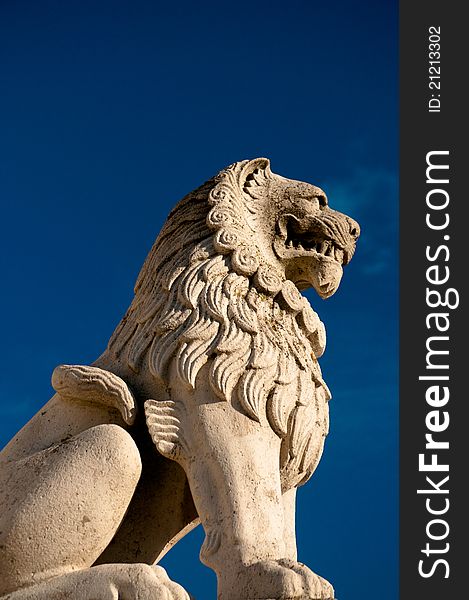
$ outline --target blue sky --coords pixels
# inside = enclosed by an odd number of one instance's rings
[[[0,196],[2,205],[1,262],[3,287],[0,302],[3,317],[0,365],[0,446],[5,443],[51,396],[50,375],[58,363],[90,363],[99,355],[131,299],[133,285],[141,265],[168,212],[180,198],[229,163],[246,158],[269,156],[274,172],[320,185],[327,192],[332,206],[349,213],[361,223],[363,234],[337,295],[326,301],[307,293],[328,328],[328,347],[320,365],[333,394],[330,433],[320,467],[300,493],[297,517],[299,558],[334,583],[339,599],[397,599],[397,447],[398,437],[397,294],[398,176],[397,1],[190,2],[183,0],[174,5],[153,1],[7,1],[0,3]],[[202,533],[198,527],[163,560],[171,576],[201,600],[215,597],[215,577],[197,561]]]

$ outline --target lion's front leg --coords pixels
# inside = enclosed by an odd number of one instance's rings
[[[194,501],[206,533],[206,538],[201,550],[201,560],[217,573],[219,600],[302,599],[333,599],[333,587],[296,561],[296,545],[294,537],[294,492],[282,497],[279,466],[280,440],[268,425],[259,423],[245,416],[228,402],[220,401],[210,394],[208,387],[200,385],[202,389],[184,399],[148,405],[147,418],[152,435],[159,450],[180,462],[186,471]]]
[[[201,560],[216,571],[218,580],[219,600],[298,599],[332,599],[334,595],[331,585],[296,560],[296,544],[294,526],[294,491],[282,496],[279,469],[280,440],[269,426],[263,426],[245,417],[227,403],[213,402],[197,406],[198,423],[194,442],[197,452],[186,468],[194,499],[206,533],[206,539],[201,551]]]
[[[284,536],[284,516],[278,464],[279,444],[277,439],[268,428],[261,428],[240,414],[230,414],[233,409],[226,403],[203,404],[199,410],[199,424],[196,438],[197,452],[195,460],[188,462],[186,469],[198,511],[206,532],[206,539],[201,551],[201,559],[218,573],[226,568],[227,564],[249,565],[262,560],[286,558],[287,552]]]

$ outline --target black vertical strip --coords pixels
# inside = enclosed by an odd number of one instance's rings
[[[467,295],[469,244],[469,198],[466,181],[469,171],[467,92],[468,33],[463,14],[464,3],[430,1],[422,3],[402,1],[400,7],[401,160],[400,167],[400,344],[400,462],[401,476],[400,499],[400,600],[437,600],[467,596],[468,551],[469,423],[467,416],[469,365]],[[436,166],[426,173],[429,161]]]

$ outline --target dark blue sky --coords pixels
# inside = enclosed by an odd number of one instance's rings
[[[308,294],[328,329],[328,347],[320,365],[333,394],[330,433],[322,462],[310,482],[300,490],[297,520],[300,559],[333,582],[342,600],[397,599],[397,379],[397,169],[398,165],[397,2],[393,1],[179,2],[175,5],[154,1],[4,1],[0,5],[0,168],[2,290],[0,308],[3,317],[0,365],[0,446],[51,396],[50,375],[58,363],[89,363],[99,355],[129,302],[137,273],[170,208],[177,200],[226,165],[245,158],[268,156],[276,173],[318,184],[327,191],[332,206],[346,211],[360,222],[363,232],[355,258],[347,268],[340,291],[327,302]],[[215,577],[197,561],[202,532],[197,529],[175,548],[163,562],[170,574],[200,600],[215,598]]]

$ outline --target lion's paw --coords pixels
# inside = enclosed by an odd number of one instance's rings
[[[305,591],[305,598],[309,599],[334,600],[334,590],[332,585],[326,580],[315,573],[304,564],[295,561],[285,560],[278,561],[282,566],[287,568],[299,575],[302,581],[301,585]]]
[[[0,600],[49,600],[53,598],[66,598],[70,600],[191,600],[190,596],[181,586],[170,580],[163,568],[146,564],[122,564],[105,564],[78,571],[66,573],[13,592],[0,598]]]
[[[242,598],[246,600],[259,600],[263,599],[276,600],[334,600],[334,591],[331,584],[301,563],[285,559],[283,560],[258,562],[245,567],[232,583],[231,589],[223,590],[219,597],[223,600],[232,600]]]
[[[167,574],[164,568],[155,565],[151,567],[157,576],[159,580],[160,586],[164,587],[168,600],[191,600],[192,597],[185,591],[183,587],[170,579]]]
[[[164,569],[158,565],[151,566],[144,564],[137,564],[133,565],[129,565],[129,573],[130,585],[126,591],[130,593],[129,600],[168,600],[190,600],[190,596],[181,586],[170,579]],[[119,594],[119,600],[121,597],[127,600],[127,596]]]
[[[100,600],[150,600],[190,600],[188,593],[178,584],[170,580],[165,570],[162,567],[136,563],[138,564],[120,564],[102,565],[89,570],[88,573],[95,576],[88,579],[94,591],[98,592],[101,588],[110,593],[101,595],[97,594]]]

